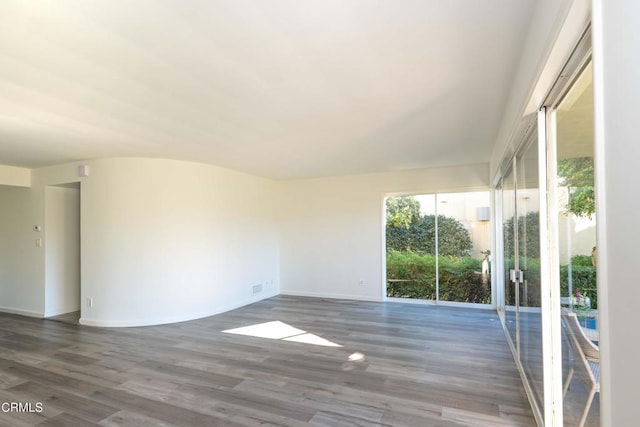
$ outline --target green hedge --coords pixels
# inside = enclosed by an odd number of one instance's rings
[[[572,257],[572,284],[573,292],[580,288],[582,295],[590,297],[591,302],[591,308],[597,309],[597,302],[596,268],[592,265],[591,256],[585,255],[577,255]],[[536,258],[520,258],[520,266],[527,281],[527,289],[528,295],[527,302],[528,306],[540,306],[539,290],[540,278],[540,261]],[[561,296],[568,296],[568,274],[569,268],[567,264],[560,266],[560,288]],[[506,259],[507,265],[513,265],[513,259]],[[515,303],[510,300],[509,304]]]
[[[389,282],[387,286],[387,295],[391,297],[397,297],[427,299],[436,299],[435,280],[436,272],[434,255],[425,255],[410,251],[389,251],[387,255],[387,277],[391,279],[408,280],[401,282]],[[439,281],[440,300],[479,303],[490,303],[491,299],[490,275],[481,275],[482,261],[471,257],[456,257],[440,256],[438,259],[440,272]]]
[[[583,296],[589,296],[591,303],[591,308],[598,309],[596,273],[596,268],[592,265],[577,265],[572,265],[572,287],[574,295],[579,288]],[[561,296],[568,296],[568,265],[564,265],[560,267],[561,291]]]
[[[386,227],[386,246],[388,251],[413,251],[423,254],[435,254],[436,236],[436,217],[432,215],[423,215],[405,226],[397,226],[389,222]],[[469,255],[472,247],[471,235],[461,222],[451,217],[438,215],[437,219],[438,225],[438,251],[439,255],[461,257]]]
[[[435,256],[425,255],[410,251],[392,251],[387,252],[387,277],[391,279],[409,280],[405,282],[388,282],[387,287],[387,296],[423,299],[436,299],[435,279],[436,275]],[[439,256],[440,276],[439,280],[440,300],[466,302],[491,303],[490,277],[483,277],[481,273],[481,260],[470,257],[455,257]],[[583,295],[591,299],[591,308],[598,309],[596,278],[596,269],[591,263],[591,256],[579,256],[572,257],[572,275],[573,291],[580,289]],[[538,258],[521,258],[520,262],[527,282],[527,302],[522,301],[528,306],[540,306],[540,264]],[[561,296],[568,296],[568,265],[562,265],[560,269]],[[513,260],[506,259],[507,265]],[[525,290],[521,288],[521,294]]]

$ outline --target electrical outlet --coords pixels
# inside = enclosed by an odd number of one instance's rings
[[[360,279],[359,281],[359,285],[364,285],[365,283],[364,279]]]

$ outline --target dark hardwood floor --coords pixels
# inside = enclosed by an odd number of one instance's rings
[[[80,311],[75,311],[73,312],[72,312],[46,318],[47,320],[56,321],[77,325],[81,316],[81,315]]]
[[[213,317],[170,325],[120,329],[94,328],[0,313],[0,402],[32,403],[34,412],[0,412],[0,425],[103,426],[315,425],[330,426],[531,426],[536,425],[496,313],[487,310],[395,303],[377,303],[280,296]],[[342,347],[329,346],[227,333],[221,331],[276,321],[282,322],[278,337],[311,338],[305,331]],[[286,324],[301,331],[286,331]],[[42,403],[42,412],[37,412],[36,402]]]

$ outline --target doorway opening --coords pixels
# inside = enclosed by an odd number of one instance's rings
[[[435,302],[442,301],[464,303],[491,304],[490,243],[490,195],[488,191],[426,194],[390,196],[385,199],[386,276],[386,297]]]
[[[80,224],[80,182],[59,185],[47,186],[45,190],[45,241],[46,245],[45,256],[45,318],[69,323],[78,324],[80,318],[81,299]]]

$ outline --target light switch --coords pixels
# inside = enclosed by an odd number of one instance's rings
[[[39,238],[35,240],[36,247],[42,247],[42,240],[43,239]]]

